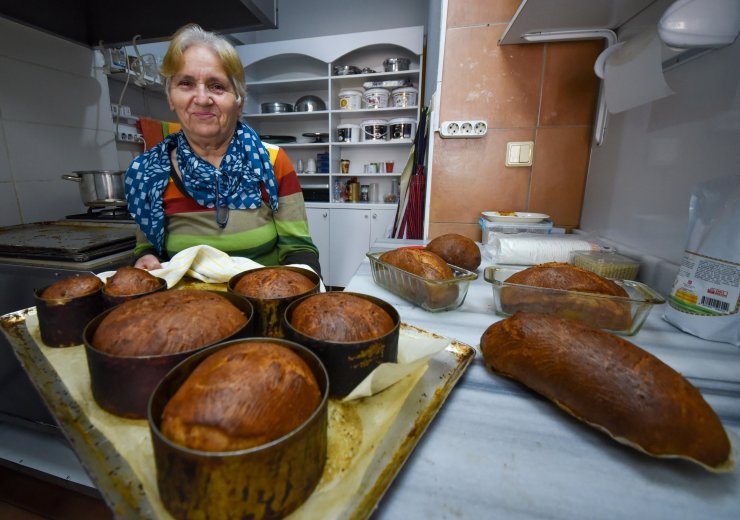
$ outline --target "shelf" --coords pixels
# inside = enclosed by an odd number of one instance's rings
[[[407,147],[414,142],[411,140],[394,139],[396,140],[376,141],[369,141],[356,143],[342,142],[335,142],[331,143],[332,146],[351,147],[373,147],[396,146],[403,146]]]
[[[318,119],[320,118],[325,119],[325,117],[330,111],[324,110],[322,111],[298,112],[266,113],[242,113],[240,117],[249,119],[272,120],[272,119],[280,121],[299,121],[313,118]]]
[[[327,75],[322,77],[318,77],[293,79],[257,81],[248,82],[247,87],[250,94],[277,93],[281,93],[299,91],[308,91],[326,89],[327,82],[329,78]]]
[[[419,107],[417,106],[413,106],[409,107],[394,107],[370,109],[346,110],[331,110],[332,114],[339,116],[354,117],[361,117],[372,116],[371,119],[380,118],[390,118],[403,116],[404,114],[417,115]]]
[[[124,72],[108,73],[105,75],[110,79],[117,82],[124,83],[128,80],[128,85],[130,86],[134,85],[140,88],[153,91],[154,92],[159,92],[164,93],[164,85],[160,83],[145,80],[145,83],[142,83],[138,74],[130,70]]]

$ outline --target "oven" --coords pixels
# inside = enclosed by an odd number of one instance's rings
[[[96,210],[80,215],[72,215],[65,220],[16,225],[0,228],[0,288],[0,315],[34,306],[33,291],[60,279],[79,274],[100,273],[133,263],[133,250],[135,243],[135,225],[127,213],[122,217],[119,212],[114,215],[102,210]],[[19,422],[32,427],[46,428],[55,425],[54,421],[21,365],[16,358],[10,345],[4,335],[0,334],[0,420]]]

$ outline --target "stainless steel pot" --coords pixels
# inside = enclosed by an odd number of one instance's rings
[[[79,183],[80,194],[84,204],[89,207],[126,206],[123,178],[125,171],[100,170],[93,170],[91,171],[78,171],[62,175],[62,179],[73,181]]]

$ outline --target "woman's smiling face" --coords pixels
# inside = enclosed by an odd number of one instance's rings
[[[230,140],[235,130],[237,121],[243,107],[243,100],[238,101],[234,88],[217,54],[205,46],[195,44],[183,52],[183,64],[180,70],[172,77],[169,94],[170,108],[176,113],[186,137],[192,144],[203,146],[219,145]]]

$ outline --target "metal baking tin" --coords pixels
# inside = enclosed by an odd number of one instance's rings
[[[82,403],[73,397],[68,388],[68,383],[42,351],[29,332],[25,318],[36,311],[29,307],[0,317],[0,326],[25,370],[45,401],[84,467],[109,507],[118,519],[165,518],[157,513],[162,507],[156,490],[146,484],[155,479],[153,463],[145,481],[134,471],[125,451],[120,451],[110,442],[106,428],[96,427],[84,410]],[[375,449],[363,477],[363,486],[354,495],[342,497],[340,518],[364,519],[370,516],[434,418],[475,356],[475,348],[452,340],[446,348],[430,360],[426,371],[407,396],[396,419],[390,425],[382,441]],[[120,419],[122,425],[134,428],[146,439],[150,436],[147,424],[133,425],[127,419]],[[402,334],[411,331],[424,337],[439,338],[434,334],[402,323]],[[82,346],[62,350],[62,355],[74,357]],[[84,396],[80,399],[93,399]]]
[[[236,294],[248,300],[254,308],[254,335],[278,338],[284,338],[285,334],[283,329],[282,316],[289,304],[305,295],[318,293],[320,289],[320,278],[315,272],[293,266],[272,266],[259,268],[240,273],[232,277],[227,284],[227,292]],[[294,296],[270,299],[258,298],[238,293],[235,288],[241,278],[247,274],[262,270],[276,270],[289,270],[302,275],[311,280],[314,284],[313,289]]]
[[[281,518],[298,508],[312,493],[322,474],[326,459],[327,443],[328,375],[317,356],[301,345],[282,339],[249,338],[221,343],[191,356],[168,373],[154,391],[148,409],[148,418],[154,449],[158,488],[161,499],[167,510],[176,518]],[[194,450],[175,443],[163,435],[160,429],[163,410],[170,399],[200,363],[208,356],[227,346],[243,342],[270,342],[289,348],[303,359],[309,366],[317,380],[322,396],[319,406],[303,424],[291,432],[266,444],[243,450],[220,452]]]
[[[112,295],[106,292],[104,287],[102,292],[102,296],[105,308],[109,309],[127,301],[166,290],[167,290],[167,281],[161,278],[158,278],[159,283],[158,287],[152,290],[140,293],[124,295]]]
[[[92,393],[97,404],[106,411],[118,416],[135,419],[142,419],[147,417],[147,403],[155,387],[170,370],[189,356],[210,346],[229,339],[247,337],[252,334],[252,324],[253,310],[250,302],[234,294],[212,291],[226,298],[246,315],[247,321],[242,327],[229,336],[189,350],[172,354],[141,356],[116,356],[100,351],[93,346],[92,339],[97,328],[105,317],[114,309],[109,309],[98,316],[86,327],[83,337],[90,376]]]
[[[83,344],[83,333],[88,323],[101,313],[104,309],[104,304],[101,285],[97,290],[89,294],[71,298],[62,298],[46,299],[39,296],[48,286],[38,289],[34,291],[34,298],[38,315],[42,341],[49,347],[66,347]]]
[[[283,318],[283,328],[287,338],[307,347],[321,359],[329,374],[331,397],[345,397],[381,363],[397,361],[400,320],[398,312],[392,305],[376,297],[360,293],[345,292],[345,293],[366,299],[377,305],[386,311],[393,321],[394,325],[390,331],[380,337],[362,341],[331,341],[318,339],[304,334],[293,327],[291,323],[293,313],[296,307],[304,300],[314,295],[305,296],[294,301],[286,308]]]

